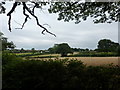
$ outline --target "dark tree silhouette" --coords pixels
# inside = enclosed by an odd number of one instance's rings
[[[116,43],[108,39],[103,39],[99,41],[98,44],[98,51],[103,52],[118,52],[118,49],[120,45],[118,44],[120,43]]]
[[[7,38],[1,35],[5,35],[1,32],[0,33],[0,44],[2,45],[2,49],[0,45],[0,51],[3,50],[3,51],[9,49],[13,50],[16,46],[15,45],[12,41],[10,42],[8,42],[8,38]]]
[[[66,57],[68,53],[72,53],[72,50],[70,46],[66,43],[61,43],[63,44],[58,44],[55,49],[55,52],[62,55],[60,56],[62,57]]]

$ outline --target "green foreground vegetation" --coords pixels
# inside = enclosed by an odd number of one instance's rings
[[[103,66],[88,66],[84,65],[81,61],[75,60],[71,60],[65,59],[63,60],[59,59],[54,60],[50,59],[46,61],[44,60],[38,60],[40,61],[34,60],[22,60],[22,58],[17,57],[13,54],[7,53],[8,52],[3,52],[3,75],[3,89],[14,88],[18,90],[25,89],[48,89],[52,89],[56,88],[63,89],[70,88],[86,90],[86,89],[103,90],[110,90],[108,89],[116,90],[120,90],[120,67],[118,66],[109,65]]]

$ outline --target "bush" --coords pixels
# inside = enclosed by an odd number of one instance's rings
[[[51,60],[51,59],[47,61],[40,61],[30,60],[28,61],[26,60],[12,64],[10,64],[6,65],[3,69],[3,89],[12,88],[10,89],[14,88],[19,90],[24,89],[47,89],[55,89],[53,88],[60,89],[69,89],[71,88],[84,90],[88,89],[101,90],[110,90],[108,89],[116,90],[120,90],[120,84],[119,86],[120,80],[120,67],[111,65],[112,66],[90,66],[88,67],[84,65],[81,61],[73,60],[66,60],[68,59],[60,60]]]
[[[24,61],[11,66],[11,65],[6,66],[3,70],[3,88],[11,88],[22,89],[22,88],[26,89],[33,88],[31,89],[38,88],[42,88],[46,89],[53,88],[61,88],[64,77],[64,75],[66,71],[65,72],[65,68],[62,63],[63,62],[55,61],[51,61],[53,60],[47,61],[36,61],[32,60],[34,61]]]
[[[2,65],[11,64],[9,63],[14,63],[20,59],[21,58],[19,58],[13,53],[9,53],[9,51],[3,51],[2,54]]]
[[[115,56],[119,56],[118,53],[114,52],[81,52],[81,53],[73,55],[69,55],[69,57],[108,57]]]

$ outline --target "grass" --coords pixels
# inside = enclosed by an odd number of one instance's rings
[[[43,55],[39,55],[29,56],[32,57],[46,57],[50,56],[59,57],[61,55],[59,54],[45,54]]]
[[[17,55],[24,55],[31,54],[33,53],[14,53]]]

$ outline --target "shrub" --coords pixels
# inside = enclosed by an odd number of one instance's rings
[[[116,90],[120,90],[120,84],[119,86],[120,80],[120,67],[111,65],[109,66],[90,66],[88,67],[84,65],[81,61],[73,60],[67,60],[69,59],[61,60],[57,59],[55,60],[51,60],[51,59],[47,61],[43,60],[39,61],[31,60],[28,61],[26,60],[12,64],[7,64],[3,69],[3,89],[12,88],[19,89],[17,90],[26,89],[49,89],[55,89],[53,88],[60,89],[69,89],[71,88],[84,90],[88,89],[101,90],[110,90],[108,89]]]
[[[65,72],[65,68],[62,63],[63,62],[55,61],[51,61],[53,60],[47,61],[35,61],[31,60],[33,61],[25,61],[18,63],[15,64],[17,65],[11,65],[13,66],[10,65],[6,66],[3,70],[3,88],[13,88],[20,89],[24,88],[26,89],[31,88],[35,89],[33,88],[42,88],[46,89],[53,88],[60,88],[62,85],[63,80],[64,82],[63,78],[64,80],[64,75],[66,71]]]
[[[3,51],[2,54],[2,65],[4,65],[9,64],[14,62],[14,63],[20,59],[21,58],[15,57],[17,56],[13,53],[9,53],[9,51]]]
[[[69,57],[92,57],[90,56],[95,57],[104,57],[115,56],[119,56],[118,53],[114,52],[81,52],[81,53],[73,55],[69,55]]]

